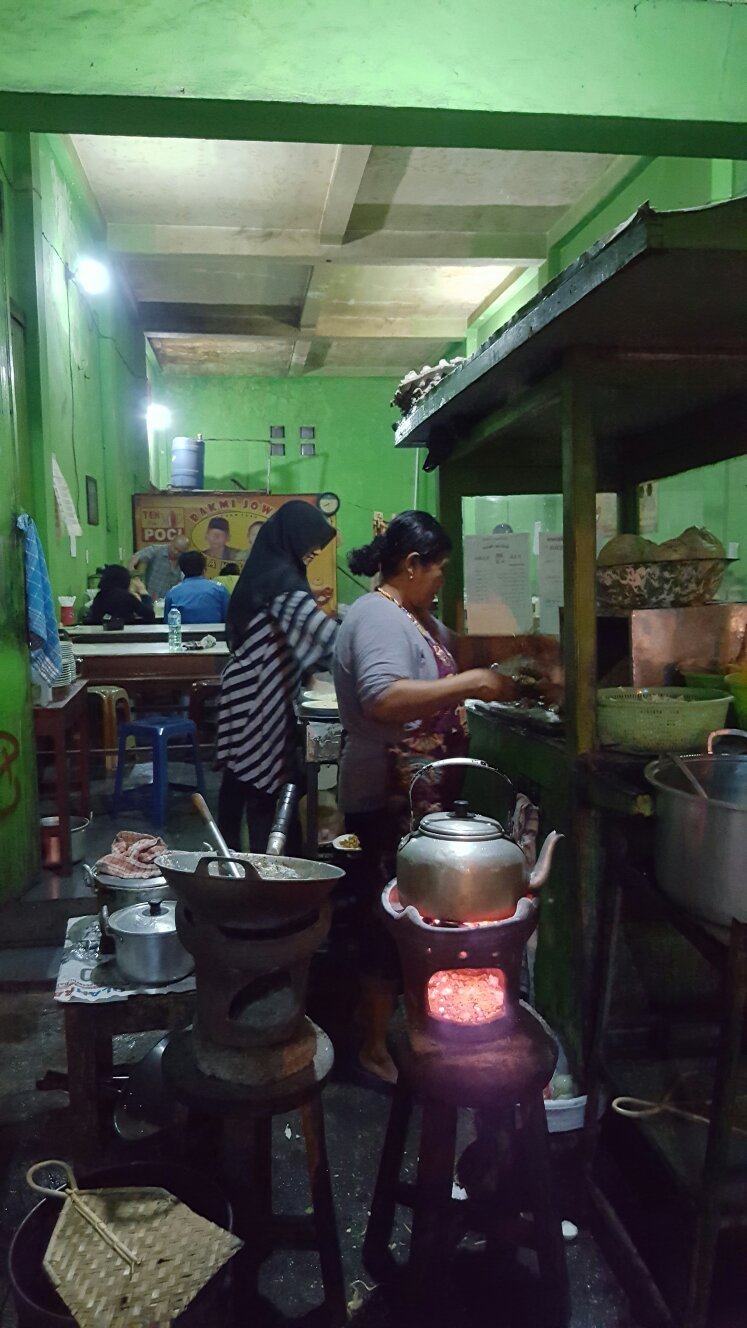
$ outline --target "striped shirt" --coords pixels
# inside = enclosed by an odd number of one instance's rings
[[[238,778],[270,794],[278,790],[290,773],[296,726],[294,706],[303,676],[315,669],[324,670],[331,665],[338,624],[319,609],[312,597],[303,591],[293,591],[277,597],[267,609],[263,608],[252,619],[243,640],[223,672],[216,752],[218,763],[232,771]]]

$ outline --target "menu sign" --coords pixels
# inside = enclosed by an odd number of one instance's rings
[[[185,535],[193,548],[203,553],[207,562],[206,572],[209,577],[216,577],[227,564],[234,563],[241,569],[264,522],[285,503],[292,499],[318,505],[318,494],[272,495],[240,492],[178,493],[173,491],[165,495],[139,494],[133,496],[134,548],[139,549],[151,544],[165,544],[179,535]],[[308,568],[309,582],[318,604],[328,613],[336,614],[336,542],[332,541],[313,561]]]
[[[485,536],[467,536],[464,541],[464,582],[468,635],[509,635],[528,632],[532,625],[532,609],[529,578],[529,535],[525,533]]]

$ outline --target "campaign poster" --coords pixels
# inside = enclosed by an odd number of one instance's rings
[[[227,564],[234,563],[241,569],[262,525],[278,508],[291,499],[305,501],[318,506],[317,494],[271,495],[233,492],[137,494],[133,497],[134,548],[139,549],[151,544],[165,544],[178,535],[185,535],[193,548],[203,553],[207,563],[206,571],[209,578],[218,575]],[[309,583],[319,606],[334,616],[337,608],[336,583],[336,545],[334,541],[313,560],[308,569]]]

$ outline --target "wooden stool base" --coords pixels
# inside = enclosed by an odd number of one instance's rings
[[[257,1281],[262,1262],[276,1248],[318,1249],[324,1293],[323,1317],[329,1328],[340,1328],[347,1319],[346,1296],[327,1155],[321,1092],[335,1061],[330,1039],[319,1027],[307,1021],[317,1043],[313,1061],[300,1072],[276,1083],[259,1086],[233,1084],[204,1075],[197,1066],[191,1030],[173,1035],[163,1057],[164,1079],[178,1101],[188,1108],[191,1129],[209,1123],[211,1138],[215,1139],[216,1117],[225,1143],[246,1157],[247,1182],[234,1193],[235,1229],[246,1245],[236,1260],[236,1292],[241,1315],[249,1322],[251,1304],[257,1300]],[[272,1207],[272,1117],[293,1110],[298,1110],[305,1142],[312,1208],[311,1215],[295,1216],[276,1214]]]

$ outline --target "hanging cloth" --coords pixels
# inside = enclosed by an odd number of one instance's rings
[[[27,621],[27,628],[32,668],[41,679],[49,684],[57,682],[62,674],[62,661],[60,640],[53,595],[43,550],[35,523],[28,514],[22,513],[17,518],[17,526],[23,537]]]

